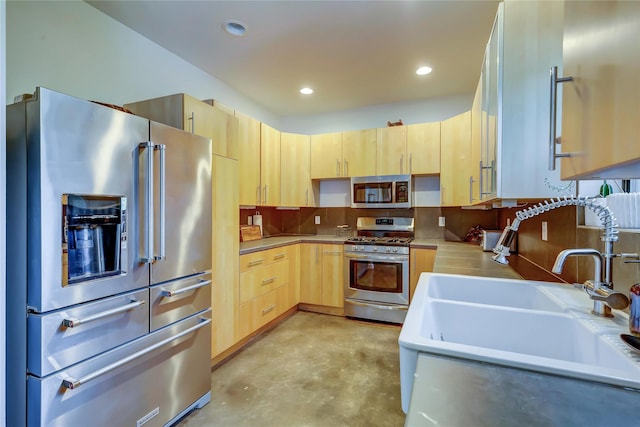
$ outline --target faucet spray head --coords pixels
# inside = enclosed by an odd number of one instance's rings
[[[507,257],[510,255],[510,246],[516,236],[520,220],[515,219],[511,225],[507,225],[503,231],[496,245],[492,251],[496,254],[492,258],[494,261],[500,264],[507,265],[508,263]]]

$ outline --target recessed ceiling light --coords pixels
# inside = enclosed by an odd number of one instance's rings
[[[432,72],[432,68],[431,68],[427,66],[422,66],[416,70],[416,74],[419,75],[426,75]]]
[[[240,37],[244,36],[247,30],[246,25],[239,21],[235,20],[228,20],[223,23],[223,29],[229,34],[235,36]]]
[[[305,95],[309,95],[313,93],[313,89],[312,89],[308,87],[302,87],[304,88],[300,89],[300,93]]]

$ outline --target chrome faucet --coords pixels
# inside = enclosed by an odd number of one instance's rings
[[[594,260],[594,269],[593,280],[588,280],[581,286],[594,302],[592,313],[599,316],[608,317],[614,317],[611,313],[611,309],[625,309],[629,304],[629,299],[623,294],[612,289],[612,284],[609,282],[603,282],[602,273],[602,265],[605,260],[605,256],[595,249],[587,248],[582,248],[578,249],[567,249],[560,252],[557,256],[551,272],[558,274],[562,272],[563,265],[569,256],[592,256]]]

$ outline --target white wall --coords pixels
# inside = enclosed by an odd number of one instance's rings
[[[7,88],[5,99],[11,104],[15,95],[33,92],[36,86],[42,86],[81,98],[120,105],[130,102],[183,92],[201,99],[215,99],[282,131],[307,134],[382,127],[389,121],[403,120],[404,124],[443,120],[470,109],[473,94],[455,96],[417,102],[381,105],[320,115],[280,117],[235,91],[230,87],[123,25],[83,1],[11,1],[7,3]]]
[[[120,105],[130,102],[183,92],[201,99],[216,99],[275,127],[279,128],[279,118],[257,104],[239,94],[225,84],[116,21],[84,2],[77,1],[7,1],[6,101],[12,104],[14,96],[25,93],[33,93],[36,86],[42,86],[77,97]]]
[[[335,112],[321,115],[305,116],[290,116],[281,118],[281,130],[292,133],[313,134],[352,130],[386,127],[388,121],[394,122],[401,119],[404,124],[412,124],[444,120],[469,110],[473,101],[473,94],[437,98],[409,103],[388,104]]]

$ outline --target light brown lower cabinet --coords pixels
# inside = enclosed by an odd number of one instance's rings
[[[413,296],[420,277],[421,273],[426,272],[432,272],[436,253],[436,249],[410,248],[410,301]]]
[[[300,248],[300,302],[310,304],[341,308],[344,308],[344,271],[343,250],[344,244],[329,244],[301,243]]]
[[[266,250],[240,256],[239,318],[238,324],[239,340],[247,336],[276,318],[298,304],[297,278],[298,274],[298,244]]]

